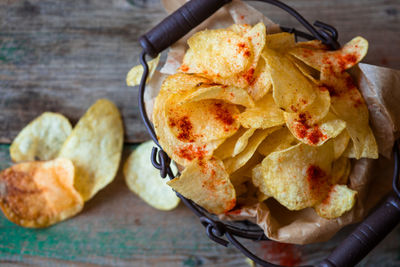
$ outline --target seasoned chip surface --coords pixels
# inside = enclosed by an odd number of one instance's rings
[[[5,170],[0,173],[0,206],[7,218],[18,225],[35,228],[46,227],[66,219],[73,216],[83,209],[83,200],[81,196],[75,189],[73,185],[74,181],[74,165],[70,160],[60,158],[52,161],[42,162],[28,162],[15,165]]]

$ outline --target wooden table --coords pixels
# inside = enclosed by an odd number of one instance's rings
[[[167,14],[157,0],[64,1],[48,0],[0,0],[0,143],[0,166],[2,170],[11,165],[8,152],[9,144],[24,125],[44,111],[62,112],[74,123],[96,99],[106,97],[115,102],[123,114],[126,130],[126,143],[137,143],[149,139],[138,117],[137,99],[137,88],[130,88],[125,85],[125,76],[130,67],[138,63],[138,56],[141,50],[137,42],[139,36],[151,28]],[[128,190],[120,174],[113,183],[94,197],[77,217],[43,230],[24,229],[13,224],[0,215],[0,265],[27,265],[32,264],[42,266],[67,265],[166,266],[248,266],[246,259],[235,248],[225,248],[210,241],[196,217],[183,204],[170,213],[154,210]],[[342,44],[357,35],[365,36],[370,42],[369,54],[363,62],[400,69],[400,2],[395,0],[336,0],[290,0],[286,1],[311,21],[319,19],[338,28]],[[351,226],[345,228],[329,242],[304,246],[281,245],[270,242],[257,243],[248,242],[249,247],[260,255],[277,263],[314,263],[321,259],[351,231]],[[359,266],[400,266],[400,227],[397,227]],[[276,8],[260,3],[253,3],[269,17],[282,25],[297,25],[292,18]],[[127,144],[125,148],[125,157],[135,146]]]

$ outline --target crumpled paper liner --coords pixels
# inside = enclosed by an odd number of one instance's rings
[[[339,218],[331,220],[324,219],[318,216],[311,207],[298,211],[289,211],[273,199],[248,207],[243,207],[239,214],[219,216],[223,219],[232,220],[242,220],[247,219],[259,225],[270,239],[285,243],[302,244],[325,241],[329,239],[339,230],[346,225],[358,222],[367,215],[370,210],[392,189],[391,185],[393,169],[393,160],[390,159],[394,140],[400,136],[400,71],[366,64],[361,64],[352,69],[352,73],[367,104],[370,114],[370,123],[378,144],[380,155],[379,160],[364,159],[352,161],[352,169],[348,186],[358,192],[358,199],[354,208]],[[212,16],[194,29],[171,47],[168,53],[166,62],[160,71],[156,72],[147,87],[145,95],[146,110],[151,118],[154,99],[158,93],[161,83],[166,76],[176,73],[176,69],[180,66],[187,47],[186,42],[189,36],[196,32],[204,29],[221,28],[227,27],[234,23],[253,25],[261,21],[265,23],[268,33],[275,33],[280,31],[279,26],[251,7],[237,0],[236,0],[220,9]],[[169,14],[186,2],[183,0],[161,0]]]

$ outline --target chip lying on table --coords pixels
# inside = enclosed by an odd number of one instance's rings
[[[153,121],[158,139],[165,152],[177,163],[184,168],[181,175],[167,183],[176,191],[195,202],[212,213],[219,214],[225,213],[239,205],[253,204],[272,197],[289,210],[297,210],[312,207],[319,216],[328,219],[336,218],[351,210],[356,201],[357,192],[347,186],[351,165],[349,158],[378,158],[377,145],[368,121],[368,111],[365,102],[347,70],[355,65],[367,54],[368,42],[361,37],[356,37],[337,51],[331,51],[317,40],[296,43],[293,34],[283,33],[267,35],[265,25],[260,23],[254,26],[244,25],[233,25],[227,29],[207,30],[198,32],[188,39],[189,48],[177,73],[169,76],[164,80],[154,106]]]

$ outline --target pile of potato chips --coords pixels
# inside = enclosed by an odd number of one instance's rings
[[[357,192],[347,187],[348,178],[351,168],[350,158],[378,158],[377,144],[368,123],[368,110],[362,97],[351,77],[346,70],[357,64],[366,55],[368,44],[364,38],[356,37],[337,51],[330,51],[320,41],[296,42],[293,34],[287,33],[267,34],[263,22],[253,26],[235,24],[226,29],[207,30],[195,33],[188,41],[189,48],[177,73],[166,78],[155,101],[153,120],[157,136],[162,147],[177,164],[185,166],[181,175],[167,183],[175,190],[216,215],[272,198],[290,210],[299,210],[312,206],[322,218],[337,218],[354,206]]]
[[[118,169],[122,151],[123,139],[123,127],[121,117],[118,110],[114,104],[103,98],[92,105],[72,130],[70,121],[60,114],[46,112],[37,118],[21,131],[10,147],[11,158],[17,164],[5,170],[0,173],[0,207],[9,220],[24,227],[46,227],[66,219],[75,215],[83,209],[84,202],[89,200],[100,190],[110,183],[114,178]]]

